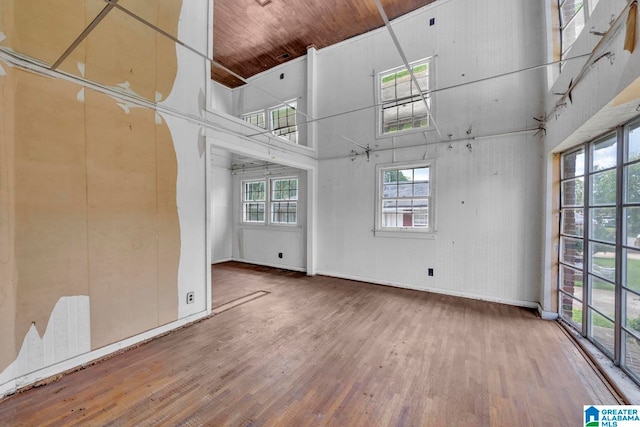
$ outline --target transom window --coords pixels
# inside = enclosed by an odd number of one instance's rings
[[[263,179],[259,180],[245,181],[242,183],[243,193],[242,197],[243,203],[243,222],[248,223],[261,224],[296,225],[298,220],[298,178],[292,177],[285,177],[283,178]],[[270,214],[268,218],[265,217],[265,208],[268,204]]]
[[[399,230],[428,231],[433,230],[433,219],[431,165],[430,163],[417,165],[379,167],[378,174],[379,198],[377,209],[377,230]]]
[[[558,0],[561,41],[561,59],[565,58],[568,51],[580,34],[584,28],[588,18],[594,10],[598,0]]]
[[[410,65],[418,86],[412,81],[409,71],[404,67],[400,67],[378,74],[378,82],[380,107],[379,118],[379,133],[383,135],[397,132],[429,127],[430,123],[429,114],[431,108],[431,97],[427,92],[431,87],[433,60],[429,59],[417,62]],[[423,99],[422,93],[426,94]]]
[[[273,134],[296,144],[298,143],[298,134],[296,118],[297,102],[295,100],[282,104],[262,110],[245,114],[240,117],[245,121],[261,128],[268,130]],[[268,114],[269,120],[265,120]]]

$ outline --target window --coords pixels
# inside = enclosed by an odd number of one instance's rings
[[[254,125],[270,131],[273,134],[288,140],[293,143],[298,144],[298,135],[296,118],[297,102],[294,100],[280,105],[268,108],[265,110],[244,114],[240,117],[245,121]],[[266,119],[268,113],[269,120],[267,122]]]
[[[260,112],[249,113],[242,116],[241,118],[246,121],[256,126],[266,129],[265,122],[265,115],[264,111],[258,111]]]
[[[260,223],[265,223],[265,196],[266,194],[265,189],[266,185],[265,181],[249,181],[243,183],[243,222]]]
[[[272,191],[271,198],[271,222],[278,224],[297,224],[297,218],[298,180],[294,178],[289,179],[273,179],[271,187]]]
[[[298,218],[298,178],[291,177],[279,178],[281,177],[268,180],[264,179],[260,180],[245,181],[242,183],[243,217],[243,222],[257,224],[267,224],[267,219],[265,216],[265,206],[269,205],[269,209],[270,215],[268,219],[268,224],[287,225],[296,225]]]
[[[426,164],[399,166],[382,166],[378,168],[378,189],[379,199],[377,205],[377,230],[382,231],[408,230],[413,231],[433,231],[432,179],[431,181],[432,164]]]
[[[410,73],[404,66],[378,74],[379,103],[380,105],[378,133],[381,135],[404,131],[429,127],[430,123],[427,105],[431,108],[431,96],[426,92],[430,90],[433,73],[433,60],[429,59],[410,64],[418,86],[412,81]],[[424,100],[422,94],[425,94]]]
[[[585,336],[635,380],[640,384],[640,121],[619,127],[616,131],[566,152],[561,155],[559,262],[559,313],[562,319]]]
[[[594,10],[598,0],[558,0],[561,41],[561,59],[565,58],[568,51],[582,31],[588,18]]]

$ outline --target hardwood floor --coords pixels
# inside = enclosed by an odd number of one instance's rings
[[[539,320],[533,311],[503,305],[323,277],[307,277],[299,273],[227,262],[213,267],[214,307],[258,291],[270,292],[205,320],[64,377],[54,383],[14,395],[0,402],[0,425],[167,425],[296,426],[319,425],[364,426],[451,426],[582,425],[582,404],[617,404],[617,401],[555,322]]]

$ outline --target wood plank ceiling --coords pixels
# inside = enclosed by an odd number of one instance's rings
[[[385,25],[379,14],[374,0],[310,0],[306,1],[294,0],[214,0],[214,61],[232,71],[245,79],[283,63],[306,54],[307,47],[313,45],[320,49]],[[380,0],[389,19],[393,19],[433,2],[434,0]],[[212,79],[231,88],[243,85],[242,81],[214,64],[212,68]]]

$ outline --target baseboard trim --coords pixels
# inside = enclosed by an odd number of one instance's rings
[[[226,258],[218,260],[214,260],[210,263],[213,265],[222,263],[227,262],[233,261],[234,260],[231,256],[230,258]]]
[[[456,291],[447,289],[424,286],[418,286],[401,282],[389,281],[384,281],[369,277],[337,273],[333,272],[317,270],[316,274],[327,276],[386,286],[429,292],[445,295],[467,298],[478,300],[528,308],[537,309],[539,304],[535,302],[497,297],[478,294],[467,292]]]
[[[100,361],[116,353],[141,344],[152,339],[201,320],[210,315],[206,310],[153,329],[123,340],[72,358],[68,359],[21,376],[0,385],[0,398],[14,394],[22,390],[27,389],[39,382],[50,380],[54,377],[60,375],[73,372]]]
[[[540,316],[543,320],[549,320],[553,321],[558,319],[558,313],[550,311],[544,310],[540,304],[539,303],[537,308]]]
[[[306,268],[302,267],[272,263],[263,262],[243,259],[237,258],[233,258],[231,261],[241,262],[242,263],[262,266],[275,268],[294,271],[301,272],[306,272]]]

